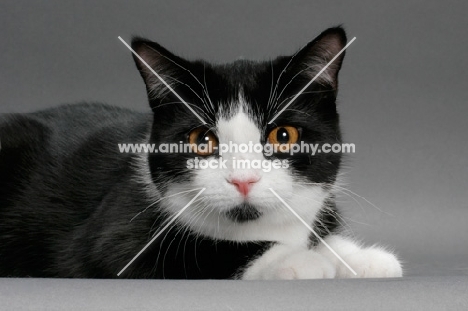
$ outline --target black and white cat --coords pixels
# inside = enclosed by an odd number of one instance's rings
[[[380,247],[363,247],[341,233],[339,226],[339,214],[334,201],[335,185],[341,161],[340,153],[294,154],[279,151],[273,154],[247,153],[231,150],[222,155],[227,167],[215,169],[188,168],[187,161],[195,158],[212,160],[221,159],[217,150],[162,153],[121,153],[117,145],[124,143],[149,143],[157,145],[172,143],[256,144],[289,146],[299,142],[323,144],[341,143],[338,115],[336,110],[337,78],[344,54],[340,55],[307,90],[269,125],[269,121],[346,45],[344,29],[331,27],[293,56],[279,57],[269,62],[238,61],[225,65],[213,65],[203,61],[188,61],[176,56],[157,44],[143,39],[133,39],[132,48],[142,57],[134,59],[146,84],[152,115],[99,104],[69,105],[29,114],[2,115],[0,119],[0,276],[113,278],[202,188],[202,193],[120,276],[127,278],[200,278],[291,279],[356,277],[323,243],[327,244],[361,277],[400,277],[403,270],[396,256]],[[268,171],[256,168],[232,168],[235,159],[268,161],[286,160],[288,164]],[[319,240],[269,189],[273,190],[321,236]],[[204,120],[205,124],[165,85],[145,65],[141,59],[151,66],[188,105]]]

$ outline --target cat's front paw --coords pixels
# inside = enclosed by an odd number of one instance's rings
[[[328,259],[320,254],[310,250],[302,250],[279,257],[266,263],[261,261],[257,262],[244,273],[243,279],[283,280],[302,279],[311,279],[334,278],[336,274],[336,269]]]
[[[403,273],[401,264],[395,255],[382,249],[373,247],[369,248],[365,248],[353,253],[343,256],[344,261],[358,274],[354,275],[348,268],[343,265],[338,264],[337,269],[337,277],[346,277],[369,278],[392,277],[401,277]]]
[[[270,274],[273,279],[311,279],[334,278],[336,274],[336,269],[327,258],[313,251],[305,251],[287,257],[273,266],[269,274]]]

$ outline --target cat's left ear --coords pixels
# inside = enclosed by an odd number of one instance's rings
[[[176,56],[158,44],[142,38],[136,37],[132,39],[132,48],[140,57],[133,55],[134,60],[139,71],[145,83],[150,102],[155,99],[161,99],[172,92],[167,87],[154,73],[155,72],[168,84],[172,87],[176,84],[175,81],[177,81],[183,73],[182,69],[186,61],[181,58]],[[151,71],[148,66],[152,69]]]
[[[299,61],[301,66],[300,70],[307,74],[311,78],[315,76],[323,68],[343,49],[347,41],[346,33],[342,27],[328,28],[316,38],[299,51],[294,58]],[[345,53],[343,52],[330,64],[324,72],[320,74],[316,81],[322,84],[327,84],[336,88],[338,84],[338,74],[342,64]]]

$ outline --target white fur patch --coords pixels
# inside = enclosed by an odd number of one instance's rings
[[[201,198],[192,204],[180,217],[180,221],[187,225],[195,232],[213,238],[237,241],[278,241],[293,245],[307,245],[309,233],[307,228],[268,190],[273,188],[307,223],[312,223],[328,194],[319,186],[296,186],[288,168],[272,169],[269,173],[259,169],[232,169],[232,159],[266,160],[262,153],[228,152],[222,155],[227,162],[227,169],[200,169],[194,172],[195,176],[193,183],[173,184],[169,186],[167,196],[191,189],[206,188]],[[236,114],[229,119],[220,118],[215,129],[220,143],[228,144],[230,142],[237,144],[260,143],[261,135],[260,130],[244,111],[240,102]],[[246,200],[250,204],[254,206],[263,214],[256,220],[241,223],[233,221],[225,216],[226,212],[244,202],[244,197],[239,193],[234,185],[228,182],[231,178],[245,178],[253,175],[258,181],[252,187]],[[184,205],[188,203],[195,193],[187,193],[182,195],[172,197],[162,202],[163,206],[172,214],[177,213]]]
[[[252,262],[251,264],[239,277],[244,280],[270,280],[279,279],[283,280],[300,279],[334,278],[336,274],[336,268],[326,257],[316,252],[299,247],[293,247],[285,245],[275,245],[260,257]]]
[[[253,261],[238,277],[245,280],[262,279],[305,279],[328,278],[363,278],[402,277],[402,268],[400,263],[395,255],[379,247],[362,247],[357,243],[338,235],[330,236],[325,239],[326,243],[340,255],[343,259],[358,274],[355,275],[333,254],[329,250],[325,245],[321,244],[315,249],[307,249],[278,244],[274,246],[258,258]]]
[[[401,265],[395,255],[378,247],[362,247],[357,243],[340,236],[329,236],[324,240],[359,274],[355,276],[322,244],[313,249],[308,249],[310,232],[268,189],[273,188],[307,223],[312,224],[330,193],[317,185],[296,185],[289,168],[272,169],[269,173],[259,169],[233,169],[231,165],[232,158],[253,160],[257,159],[266,160],[261,153],[242,153],[232,151],[224,154],[228,168],[218,169],[199,169],[194,172],[194,180],[182,183],[169,185],[165,200],[161,201],[163,208],[171,214],[175,214],[195,196],[196,192],[187,192],[187,190],[205,188],[204,192],[177,220],[194,232],[211,238],[235,241],[272,241],[277,243],[258,258],[252,261],[239,277],[243,279],[297,279],[347,277],[398,277],[402,275]],[[220,118],[215,128],[220,144],[232,142],[237,144],[260,143],[261,132],[242,108],[236,108],[238,112],[228,119]],[[258,219],[245,222],[236,222],[225,216],[226,212],[244,202],[244,200],[258,209],[262,214]],[[243,178],[254,176],[258,180],[251,189],[246,199],[239,193],[234,185],[228,181],[232,178]]]
[[[316,250],[334,263],[337,269],[337,277],[344,278],[352,277],[363,278],[394,277],[401,277],[403,274],[402,266],[397,257],[392,253],[378,246],[365,247],[356,242],[344,237],[336,235],[332,235],[325,238],[326,243],[340,255],[344,261],[348,263],[357,274],[355,275],[339,261],[336,256],[331,253],[324,245],[319,245]]]

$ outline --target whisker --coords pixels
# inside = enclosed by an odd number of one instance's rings
[[[188,69],[178,63],[172,59],[162,54],[157,50],[149,46],[147,47],[149,48],[160,55],[162,57],[171,62],[180,68],[189,73],[202,88],[203,90],[204,88],[204,86],[203,85],[195,75]]]
[[[360,195],[359,195],[351,190],[347,188],[346,188],[336,185],[333,186],[340,189],[343,191],[349,192],[351,194],[363,200],[367,203],[369,204],[381,212],[393,217],[393,215],[392,214],[385,211],[384,211],[374,204],[364,197]]]
[[[299,184],[304,185],[314,185],[321,186],[325,185],[327,187],[331,188],[331,189],[348,196],[349,197],[355,201],[361,208],[365,208],[362,205],[353,195],[363,200],[370,205],[379,211],[389,216],[393,216],[392,214],[385,211],[380,208],[374,204],[364,197],[359,195],[351,190],[341,186],[331,183],[316,183],[302,182]]]
[[[166,75],[160,74],[160,76],[170,79],[174,81],[175,81],[181,85],[185,86],[186,87],[191,90],[193,94],[199,98],[201,102],[204,102],[204,100],[194,91],[192,87],[185,83],[169,75]]]
[[[308,70],[314,67],[316,65],[311,65],[297,72],[283,88],[279,94],[276,98],[279,99],[288,86],[292,83],[295,78],[307,70]],[[275,107],[279,105],[274,106]],[[296,94],[293,96],[294,97]]]
[[[208,89],[206,82],[206,65],[205,63],[203,64],[204,72],[203,76],[204,84],[205,87],[204,87],[206,95],[207,98],[212,108],[213,115],[214,113],[215,115],[215,108],[212,101],[211,100]]]
[[[131,222],[137,217],[141,214],[145,212],[149,208],[160,202],[161,200],[169,198],[185,193],[201,190],[203,188],[196,188],[198,189],[193,189],[180,192],[167,196],[159,198],[159,199],[149,205],[144,209],[136,214],[130,221]]]
[[[179,225],[177,230],[168,246],[166,247],[166,251],[163,257],[162,265],[162,269],[163,279],[165,278],[165,268],[164,270],[165,264],[165,259],[170,248],[172,244],[181,230],[184,226],[183,225]],[[168,230],[164,236],[164,237],[160,243],[159,242],[160,247],[156,261],[156,266],[158,265],[160,256],[161,256],[161,247],[166,239],[168,235],[174,228],[175,227],[173,227]],[[191,208],[195,210],[195,216],[192,216],[192,218],[196,216],[196,213],[200,213],[200,211],[197,211],[199,204],[196,205],[191,206],[193,207]],[[197,202],[200,199],[196,199],[192,204]]]
[[[332,89],[328,90],[312,91],[303,92],[301,95],[304,94],[314,94],[325,93],[330,92],[335,90],[336,89]],[[279,103],[274,106],[274,107],[278,107],[282,106],[282,104],[296,96],[296,94],[293,95],[288,97],[287,97]],[[280,98],[279,96],[278,98]]]
[[[271,79],[270,90],[269,96],[267,104],[267,109],[268,109],[271,103],[272,97],[273,88],[274,80],[274,73],[272,60],[270,60],[271,75]]]
[[[295,57],[299,52],[301,50],[298,50],[290,59],[286,65],[280,73],[277,80],[275,87],[273,91],[273,100],[278,97],[275,97],[275,96],[277,89],[279,85],[279,83],[283,74],[284,73],[285,73],[287,69]]]

